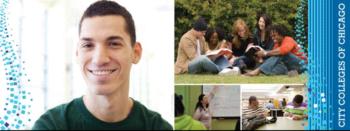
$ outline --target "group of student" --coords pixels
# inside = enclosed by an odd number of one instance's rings
[[[198,100],[196,104],[194,114],[191,116],[185,114],[185,107],[182,101],[182,95],[175,94],[175,129],[178,130],[211,130],[212,128],[212,112],[209,107],[210,102],[213,98],[218,87],[214,87],[212,91],[208,94],[201,94],[198,96]]]
[[[218,27],[214,28],[208,28],[207,24],[204,18],[200,18],[193,23],[192,28],[183,35],[178,44],[177,57],[175,65],[175,74],[181,74],[185,73],[196,74],[200,74],[204,73],[226,75],[236,75],[243,74],[247,76],[255,76],[261,73],[268,75],[287,75],[294,76],[306,70],[302,66],[307,63],[307,56],[302,52],[300,47],[294,39],[287,35],[287,29],[282,25],[272,25],[272,22],[269,16],[265,14],[261,14],[257,18],[255,30],[253,34],[250,32],[249,28],[244,20],[240,18],[233,22],[232,34],[225,34],[224,30]]]
[[[253,130],[265,124],[272,123],[274,123],[267,119],[267,117],[270,111],[266,108],[260,106],[259,102],[256,96],[250,96],[248,102],[248,106],[243,107],[242,110],[242,126],[243,130]],[[293,102],[288,103],[283,110],[283,116],[285,117],[289,117],[293,120],[299,120],[306,119],[308,118],[307,109],[307,105],[304,101],[303,96],[298,94],[299,95],[295,95],[292,101]],[[276,117],[275,120],[273,121],[276,121]]]
[[[283,98],[282,101],[278,101],[277,99],[272,99],[268,101],[270,102],[266,103],[265,107],[268,109],[285,109],[287,104],[287,102],[285,98]]]

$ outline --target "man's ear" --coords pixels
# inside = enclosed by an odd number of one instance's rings
[[[141,58],[142,54],[142,47],[140,42],[136,42],[134,45],[133,49],[134,53],[132,62],[135,64],[137,64]]]
[[[78,60],[79,60],[78,57],[78,49],[76,49],[75,52],[75,63],[79,63]]]

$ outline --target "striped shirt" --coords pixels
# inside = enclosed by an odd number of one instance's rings
[[[269,111],[266,110],[268,109],[266,109],[260,106],[257,107],[259,108],[253,109],[248,107],[250,106],[245,106],[242,110],[242,119],[250,119],[250,118],[258,116],[260,114],[264,114]]]

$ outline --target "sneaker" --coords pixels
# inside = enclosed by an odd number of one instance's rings
[[[240,75],[241,73],[239,68],[237,67],[233,67],[231,70],[231,68],[227,68],[223,69],[220,73],[219,71],[219,75]]]
[[[288,76],[291,77],[299,76],[298,75],[298,71],[294,70],[292,70],[288,72]]]

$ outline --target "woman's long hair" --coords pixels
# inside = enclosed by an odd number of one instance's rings
[[[205,95],[204,94],[200,94],[198,98],[198,101],[195,108],[196,111],[198,107],[200,110],[200,111],[204,110],[204,109],[203,105],[201,101],[202,101]],[[207,104],[206,107],[207,109],[209,106],[209,104]]]
[[[251,34],[251,33],[246,23],[240,18],[239,18],[234,22],[233,27],[233,37],[234,35],[233,42],[233,47],[237,49],[240,48],[241,44],[240,39],[244,39],[244,40],[248,38],[252,37]],[[243,35],[246,35],[242,38],[240,37],[238,33],[239,29],[239,27],[241,27],[242,25],[245,30],[245,34]]]
[[[260,14],[262,15],[258,15],[257,20],[256,27],[258,32],[257,32],[260,38],[260,35],[262,32],[259,27],[259,19],[262,17],[264,19],[265,23],[265,31],[264,29],[265,34],[264,41],[269,41],[271,39],[269,29],[272,24],[271,18],[266,14]]]

